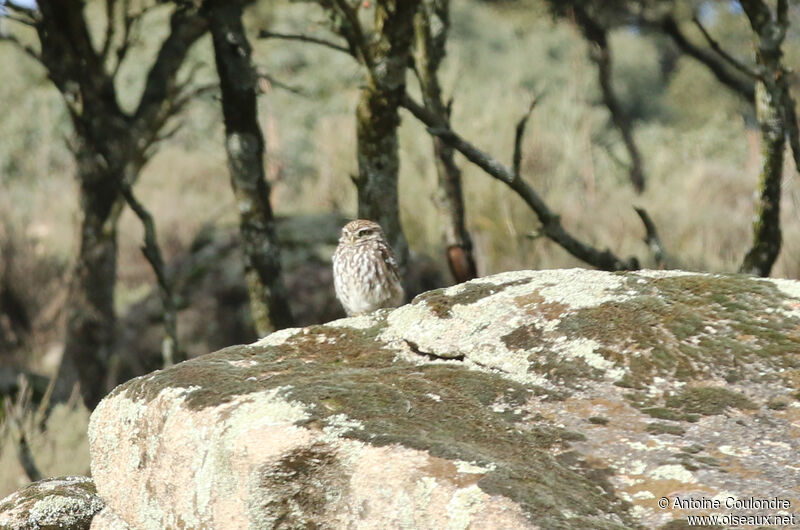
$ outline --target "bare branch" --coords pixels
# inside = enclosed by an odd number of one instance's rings
[[[644,241],[650,249],[653,254],[655,263],[658,268],[665,268],[667,259],[667,253],[659,237],[655,224],[645,209],[638,207],[634,207],[634,209],[642,221],[646,231]]]
[[[4,0],[2,6],[16,11],[23,12],[29,14],[33,14],[37,11],[33,8],[26,7],[19,4],[13,0]]]
[[[220,86],[216,83],[207,83],[209,84],[200,85],[190,89],[185,89],[175,98],[170,106],[170,110],[168,114],[171,117],[183,110],[188,103],[195,99],[216,91]]]
[[[185,123],[182,120],[177,123],[173,125],[170,129],[160,133],[156,138],[153,143],[161,143],[170,139],[176,135],[183,127]]]
[[[348,41],[352,48],[351,55],[354,51],[358,60],[367,67],[368,74],[373,77],[373,62],[366,37],[360,22],[358,15],[358,7],[362,4],[357,2],[356,7],[350,6],[346,0],[334,0],[339,11],[344,17],[349,26],[340,28],[343,35]]]
[[[515,132],[515,138],[513,156],[513,172],[515,176],[519,177],[522,157],[522,151],[521,146],[525,131],[527,122],[538,101],[538,98],[534,97],[531,102],[527,111],[517,124]]]
[[[6,0],[1,6],[26,17],[34,21],[37,19],[38,13],[36,9],[26,7],[22,6],[11,0]]]
[[[15,15],[8,13],[0,13],[0,19],[5,19],[11,21],[30,27],[36,27],[36,22],[29,18]]]
[[[16,442],[16,456],[25,473],[31,481],[37,481],[43,478],[35,463],[28,441],[28,437],[25,431],[25,412],[29,410],[32,396],[32,390],[26,377],[20,373],[18,380],[18,397],[13,403],[9,400],[5,400],[5,413],[6,423],[13,438]]]
[[[258,89],[260,93],[268,93],[271,89],[272,85],[276,87],[298,96],[306,98],[310,97],[309,94],[302,89],[285,83],[277,79],[273,76],[259,69],[257,73],[258,79]]]
[[[35,50],[31,47],[27,45],[22,43],[16,36],[10,34],[4,33],[0,33],[0,42],[8,42],[16,47],[22,51],[27,55],[35,60],[41,64],[42,62],[42,58],[40,54]]]
[[[117,2],[116,0],[106,0],[105,4],[106,20],[107,23],[103,45],[100,55],[104,61],[107,57],[109,52],[115,35],[115,14]]]
[[[604,103],[610,113],[612,122],[620,134],[630,159],[629,177],[634,188],[637,193],[642,193],[645,186],[646,179],[641,155],[633,133],[633,121],[621,103],[613,87],[612,78],[612,51],[608,43],[607,29],[580,6],[576,5],[572,10],[575,22],[589,44],[589,56],[597,68],[598,81]]]
[[[733,73],[727,65],[727,61],[720,60],[718,54],[710,52],[707,48],[702,48],[691,42],[681,30],[676,20],[671,15],[654,24],[672,39],[672,40],[682,52],[706,66],[721,83],[727,86],[752,105],[755,98],[755,90],[753,82],[738,75]]]
[[[756,79],[761,79],[761,74],[754,68],[746,65],[735,58],[725,51],[714,38],[710,35],[697,16],[694,16],[692,20],[701,32],[711,48],[733,67],[749,77]]]
[[[122,180],[120,184],[122,194],[128,204],[140,220],[144,229],[144,244],[141,250],[151,266],[156,276],[163,308],[163,316],[165,331],[165,335],[162,345],[162,351],[163,363],[165,368],[186,359],[185,354],[179,348],[177,332],[177,310],[171,286],[165,275],[165,266],[157,239],[154,221],[151,214],[135,197],[130,185]]]
[[[163,101],[176,93],[176,79],[178,70],[190,48],[207,30],[207,20],[195,10],[191,8],[179,8],[173,14],[170,21],[171,32],[163,43],[153,64],[147,76],[144,90],[134,116],[137,123],[144,129],[152,129],[152,124],[157,123],[163,124],[169,116],[164,114]]]
[[[507,185],[520,196],[536,214],[542,224],[540,231],[549,238],[575,257],[602,270],[634,270],[639,268],[638,261],[634,256],[622,261],[609,250],[600,251],[574,238],[561,225],[559,216],[550,210],[544,201],[522,178],[496,159],[467,142],[433,114],[412,99],[407,94],[403,97],[402,105],[427,126],[430,133],[439,137],[446,143],[463,154],[467,159],[480,167],[491,176]]]
[[[150,11],[156,8],[159,4],[144,6],[138,13],[130,13],[130,0],[125,0],[123,8],[124,15],[123,18],[123,27],[121,43],[116,51],[116,64],[113,71],[112,78],[116,76],[126,56],[130,49],[137,41],[139,27],[144,16]]]
[[[278,39],[305,42],[319,45],[341,52],[351,55],[351,51],[346,47],[324,39],[301,34],[293,34],[273,32],[265,30],[261,30],[258,35],[258,39]]]

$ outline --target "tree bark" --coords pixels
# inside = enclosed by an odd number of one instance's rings
[[[107,392],[110,383],[106,379],[107,369],[112,353],[116,319],[114,301],[117,265],[117,222],[119,215],[119,205],[114,184],[116,176],[100,174],[89,159],[93,153],[87,152],[78,157],[77,177],[79,181],[81,218],[80,223],[80,243],[68,292],[65,343],[62,359],[57,376],[56,395],[59,400],[68,396],[75,382],[80,382],[82,398],[91,411]]]
[[[358,193],[358,216],[378,222],[382,227],[398,258],[402,272],[408,260],[408,244],[401,226],[399,214],[398,183],[399,162],[397,130],[400,122],[399,111],[400,102],[405,92],[405,78],[414,34],[413,19],[420,0],[379,0],[374,3],[376,35],[367,45],[369,75],[365,86],[362,90],[356,111],[357,125],[357,153],[359,172],[356,182]]]
[[[758,39],[756,56],[757,66],[760,70],[759,79],[756,84],[756,112],[761,132],[763,162],[758,184],[759,194],[753,231],[753,242],[740,267],[740,272],[767,277],[780,252],[782,241],[780,222],[780,204],[784,154],[786,137],[794,124],[787,123],[787,117],[794,115],[794,104],[789,93],[786,70],[782,63],[782,45],[788,25],[786,0],[778,0],[777,11],[774,16],[768,6],[762,0],[741,0],[741,4]]]
[[[226,149],[232,185],[237,201],[240,218],[240,229],[246,261],[246,274],[254,323],[259,335],[265,335],[275,330],[291,326],[293,322],[281,273],[280,250],[275,233],[274,220],[269,198],[270,192],[263,168],[264,140],[257,118],[256,81],[251,62],[251,48],[242,24],[242,4],[238,2],[211,1],[205,7],[212,36],[222,95],[222,105],[226,134]]]
[[[39,16],[34,25],[40,41],[41,53],[39,58],[64,99],[74,127],[73,151],[76,157],[81,210],[80,241],[67,302],[67,324],[64,352],[57,378],[56,397],[65,397],[75,383],[79,381],[83,400],[91,410],[115,382],[107,379],[115,332],[114,290],[116,279],[117,223],[123,203],[121,192],[122,181],[132,186],[146,161],[162,127],[176,111],[176,74],[191,46],[206,30],[204,22],[192,8],[178,8],[171,17],[171,33],[164,42],[148,74],[143,94],[135,113],[127,114],[118,105],[114,82],[117,69],[107,67],[114,33],[110,28],[100,51],[93,47],[84,13],[84,2],[80,0],[39,0]]]
[[[608,42],[606,29],[591,17],[588,12],[581,7],[576,5],[573,10],[576,22],[590,45],[590,58],[597,65],[598,78],[603,100],[611,115],[612,121],[620,133],[630,158],[631,165],[629,171],[629,177],[637,193],[643,192],[645,185],[645,175],[640,152],[634,138],[631,120],[621,105],[612,85],[611,79],[612,65],[611,51]]]
[[[462,188],[461,171],[455,162],[454,149],[443,141],[439,136],[432,137],[437,173],[437,190],[436,203],[441,218],[442,236],[445,244],[447,261],[454,279],[458,284],[477,277],[471,238],[465,226],[465,210]],[[415,19],[415,41],[413,54],[416,73],[420,83],[424,105],[432,113],[449,126],[450,118],[449,110],[442,99],[442,93],[438,77],[438,69],[446,53],[446,44],[449,27],[449,0],[423,0]]]

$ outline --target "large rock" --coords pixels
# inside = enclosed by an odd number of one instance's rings
[[[98,495],[90,478],[78,476],[70,476],[47,479],[32,483],[0,501],[0,528],[7,530],[88,530],[95,514],[103,508],[104,504]]]
[[[422,295],[403,308],[308,328],[284,330],[251,345],[232,347],[131,381],[117,388],[92,414],[90,434],[93,479],[107,504],[103,520],[118,519],[137,529],[186,528],[588,528],[655,527],[695,514],[779,513],[725,508],[725,499],[780,498],[800,507],[800,469],[796,464],[800,443],[800,283],[744,277],[642,271],[620,274],[571,270],[505,273]],[[674,499],[720,499],[722,509],[674,506]],[[661,496],[671,500],[667,510],[657,507]]]

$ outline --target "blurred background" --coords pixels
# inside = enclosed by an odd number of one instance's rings
[[[782,2],[673,1],[551,2],[540,0],[458,0],[450,3],[446,55],[437,74],[453,131],[511,169],[518,143],[519,174],[559,218],[565,230],[584,243],[649,268],[672,267],[698,271],[737,272],[754,240],[753,225],[764,189],[760,182],[764,159],[774,155],[764,143],[752,94],[757,81],[734,64],[757,70],[756,47],[761,40],[744,8],[757,3],[778,17]],[[86,428],[90,412],[77,389],[58,396],[53,385],[64,351],[82,235],[81,166],[80,122],[92,120],[90,101],[70,102],[69,72],[56,72],[36,29],[49,8],[20,1],[0,11],[0,400],[0,498],[39,476],[89,473]],[[359,213],[356,177],[359,173],[356,109],[366,83],[364,65],[353,56],[327,1],[260,0],[246,3],[243,20],[257,74],[258,120],[264,139],[263,169],[274,216],[286,295],[296,325],[318,324],[344,316],[333,294],[330,264],[340,226]],[[139,202],[150,212],[177,312],[177,341],[184,355],[192,357],[259,337],[251,309],[240,230],[241,198],[232,189],[215,49],[210,34],[200,34],[175,70],[175,85],[191,96],[159,124],[162,138],[151,142],[139,173],[129,181]],[[512,189],[457,153],[471,252],[479,277],[507,270],[590,266],[541,233],[542,220]],[[164,342],[163,299],[151,264],[142,253],[144,226],[132,209],[122,204],[117,229],[111,346],[99,389],[162,367]],[[400,222],[410,250],[407,281],[414,292],[456,283],[443,237],[441,205],[437,207],[437,161],[428,129],[410,113],[400,108],[398,193]],[[120,19],[111,51],[100,68],[111,73],[114,97],[123,114],[136,115],[153,65],[174,24],[170,17],[187,2],[76,0],[96,50],[102,50],[110,18]],[[800,277],[800,191],[789,143],[781,146],[777,184],[781,205],[782,247],[767,274],[783,278]],[[799,78],[790,70],[800,58],[800,9],[789,6],[779,71],[791,95],[797,93]],[[358,13],[368,31],[379,31],[373,17],[383,2],[358,2]],[[259,38],[260,32],[311,36],[341,44],[342,50],[275,36]],[[658,253],[634,207],[645,210],[661,238]],[[418,77],[408,71],[407,92],[414,100],[423,101]],[[137,15],[124,56],[115,52],[126,42],[125,23]],[[524,135],[515,136],[516,126],[535,100]],[[725,70],[736,82],[723,83],[711,63]],[[713,59],[705,62],[690,52],[692,46]],[[703,30],[725,51],[718,54]],[[797,122],[785,124],[789,137]]]

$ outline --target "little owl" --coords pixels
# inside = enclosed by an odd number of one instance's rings
[[[371,221],[360,219],[351,222],[343,227],[337,248],[333,258],[333,276],[336,295],[349,316],[366,314],[380,308],[397,307],[403,302],[404,292],[400,280],[397,263],[394,254],[379,225]]]

